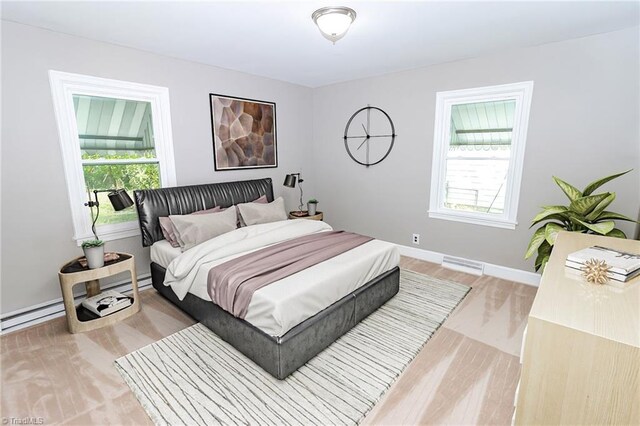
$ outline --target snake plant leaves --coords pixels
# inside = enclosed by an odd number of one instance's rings
[[[569,209],[581,215],[586,215],[592,211],[596,206],[610,195],[609,192],[605,193],[583,197],[578,198],[572,201],[569,207]]]
[[[595,190],[604,184],[633,170],[631,169],[624,172],[618,173],[595,181],[589,184],[585,189],[582,194],[582,195],[586,196],[591,194]]]
[[[616,197],[616,193],[610,193],[607,197],[602,200],[586,217],[587,220],[591,222],[598,220],[601,212],[603,212],[606,207],[614,201]]]
[[[615,228],[613,230],[606,234],[606,236],[626,239],[627,237],[625,233],[619,229]]]
[[[596,233],[603,235],[607,234],[613,230],[615,226],[615,222],[611,221],[600,222],[591,224],[583,221],[578,220],[583,226]]]
[[[552,246],[554,245],[558,234],[558,232],[565,230],[566,229],[562,226],[558,224],[554,223],[548,223],[545,227],[545,239],[551,247]]]
[[[537,250],[544,241],[545,243],[545,226],[542,226],[536,231],[532,237],[528,247],[525,255],[525,259],[530,258]]]
[[[564,181],[554,176],[553,175],[553,179],[556,183],[558,185],[571,201],[573,201],[583,196],[583,195],[578,189]]]

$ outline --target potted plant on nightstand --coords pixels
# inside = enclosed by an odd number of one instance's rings
[[[93,240],[87,240],[82,243],[82,247],[86,258],[89,269],[96,269],[104,266],[104,241],[97,239]]]
[[[309,216],[317,215],[316,214],[318,201],[314,198],[315,199],[310,199],[307,203],[308,212]]]

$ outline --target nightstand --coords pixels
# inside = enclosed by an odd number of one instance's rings
[[[140,311],[140,305],[134,256],[126,253],[117,253],[120,257],[116,260],[105,263],[103,267],[95,269],[80,266],[79,257],[63,265],[58,274],[63,297],[69,331],[73,333],[83,332],[111,325]],[[133,291],[133,301],[130,306],[114,313],[100,318],[89,318],[81,304],[76,307],[73,294],[73,286],[84,282],[88,298],[100,293],[100,279],[115,275],[123,272],[130,272]]]
[[[295,212],[289,212],[288,218],[291,219],[304,219],[322,221],[323,219],[323,212],[318,212],[314,215],[308,216],[310,215],[300,216],[294,214],[296,213],[300,213],[297,211],[293,211]]]

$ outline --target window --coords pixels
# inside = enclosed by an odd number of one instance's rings
[[[136,189],[176,185],[171,134],[168,89],[159,87],[59,72],[50,70],[50,77],[74,227],[74,239],[79,242],[91,237],[92,210],[83,205],[93,197],[93,190],[123,188],[130,193]],[[104,193],[99,193],[100,213],[96,226],[98,235],[102,240],[111,240],[139,234],[136,211],[133,207],[116,213]]]
[[[434,136],[434,150],[429,217],[513,229],[517,223],[516,218],[533,82],[526,82],[505,85],[436,93],[436,118]]]

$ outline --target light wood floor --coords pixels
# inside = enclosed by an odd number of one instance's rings
[[[515,390],[520,371],[519,354],[523,330],[536,291],[533,287],[489,277],[478,277],[448,270],[436,265],[409,258],[402,258],[400,267],[470,285],[473,289],[364,420],[366,425],[461,424],[510,424]],[[151,424],[150,420],[112,364],[115,359],[191,325],[195,322],[152,290],[141,292],[142,311],[118,324],[89,332],[72,335],[67,332],[64,317],[3,336],[1,340],[1,365],[2,381],[0,415],[3,419],[31,417],[46,424],[60,423],[81,425],[98,424]]]

